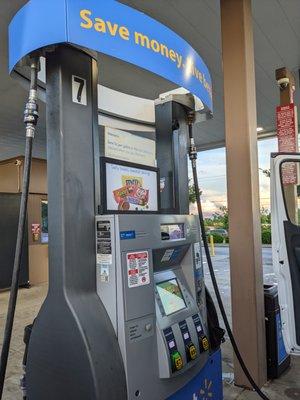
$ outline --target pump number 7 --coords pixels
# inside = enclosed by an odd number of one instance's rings
[[[86,106],[87,104],[87,84],[86,80],[77,76],[73,75],[72,78],[72,99],[74,103],[80,104]]]

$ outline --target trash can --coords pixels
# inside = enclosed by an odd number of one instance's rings
[[[289,368],[291,360],[290,355],[286,351],[283,339],[282,330],[279,302],[278,299],[278,290],[277,285],[264,285],[265,309],[266,333],[267,355],[267,359],[268,379],[274,379],[279,378],[286,369]]]

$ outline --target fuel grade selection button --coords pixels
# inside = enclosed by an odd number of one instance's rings
[[[177,351],[171,354],[171,356],[172,368],[174,372],[181,370],[183,367],[183,360],[181,354]]]
[[[179,326],[181,331],[183,341],[185,345],[186,357],[188,362],[195,360],[197,357],[197,351],[196,347],[192,341],[190,333],[188,327],[186,320],[179,322]]]
[[[195,360],[197,357],[197,350],[194,344],[192,343],[191,343],[187,346],[187,350],[188,358],[191,360]]]
[[[183,359],[179,351],[178,350],[177,345],[173,331],[172,327],[169,327],[163,331],[166,340],[167,346],[169,350],[171,367],[172,373],[174,373],[181,370],[184,366]]]
[[[200,342],[200,346],[202,351],[200,352],[205,352],[209,350],[210,347],[209,344],[208,338],[204,335],[203,335],[199,338],[201,340],[199,340]]]

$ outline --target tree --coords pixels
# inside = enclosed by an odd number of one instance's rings
[[[211,218],[207,218],[206,217],[205,222],[207,226],[213,226],[221,228],[228,230],[229,226],[229,222],[228,207],[226,206],[221,206],[220,208],[219,206],[219,211],[214,213]],[[271,223],[271,215],[270,211],[266,208],[262,207],[260,211],[261,220],[261,224],[264,225],[270,225]]]
[[[262,207],[260,211],[261,220],[261,224],[264,225],[270,225],[271,223],[271,214],[269,210],[263,207]]]
[[[225,206],[220,206],[219,209],[219,211],[214,213],[211,218],[207,218],[206,221],[206,225],[210,226],[210,225],[228,230],[228,208]]]
[[[195,189],[195,187],[192,181],[192,179],[189,179],[189,203],[192,204],[196,203],[197,201]],[[200,191],[200,196],[202,195],[202,191]]]

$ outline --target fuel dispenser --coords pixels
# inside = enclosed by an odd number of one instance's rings
[[[198,216],[189,216],[188,187],[188,131],[186,111],[195,105],[193,95],[171,95],[156,102],[157,124],[157,168],[104,157],[99,144],[99,133],[93,112],[98,79],[97,64],[90,56],[70,47],[60,46],[46,54],[47,66],[47,111],[50,261],[49,293],[32,327],[26,330],[27,348],[24,364],[25,370],[22,386],[25,399],[126,399],[162,400],[222,398],[222,375],[220,349],[211,347],[208,324]],[[87,107],[72,101],[72,76],[79,76],[87,85]],[[90,133],[82,137],[82,131]],[[164,151],[170,155],[163,158]],[[165,176],[163,188],[160,183]]]
[[[96,268],[97,292],[110,318],[116,334],[125,366],[128,398],[159,399],[194,398],[204,399],[208,393],[218,399],[222,399],[222,387],[220,351],[211,348],[207,319],[206,297],[198,216],[189,216],[187,163],[188,135],[186,114],[188,107],[194,107],[194,96],[171,94],[156,101],[157,155],[163,154],[159,146],[162,141],[165,152],[170,152],[170,157],[161,162],[158,157],[157,168],[150,167],[102,157],[100,173],[102,177],[101,208],[103,214],[96,217],[96,241],[97,263]],[[180,173],[182,177],[186,173],[180,187],[173,185]],[[159,137],[159,129],[164,126],[164,138]],[[166,175],[170,179],[163,179],[164,187],[159,184]],[[175,162],[174,154],[182,154]],[[138,185],[140,193],[136,193]]]
[[[97,292],[110,316],[119,342],[126,370],[129,400],[138,397],[146,399],[165,399],[187,384],[190,380],[202,371],[210,356],[210,351],[206,313],[203,268],[200,256],[200,242],[197,217],[174,215],[118,215],[96,217],[97,249]],[[218,382],[214,382],[215,388],[221,387],[221,374]],[[111,265],[107,267],[108,257],[111,257]],[[111,244],[112,252],[108,256]],[[103,258],[106,264],[103,270]]]

